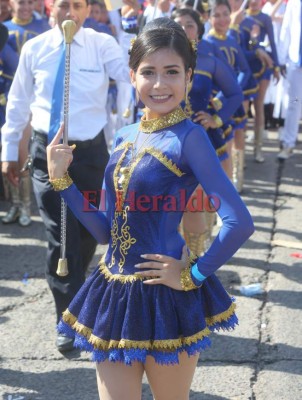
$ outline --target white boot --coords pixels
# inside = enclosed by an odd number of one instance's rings
[[[2,219],[2,223],[5,224],[10,224],[16,222],[17,222],[18,219],[20,214],[20,199],[19,186],[15,186],[10,182],[9,182],[7,178],[4,178],[5,182],[5,187],[7,188],[9,199],[10,197],[11,202],[11,206],[7,213]]]
[[[245,153],[244,149],[234,149],[233,152],[233,183],[239,193],[241,193],[243,188],[244,178],[244,169],[245,157]]]
[[[19,183],[20,191],[20,199],[21,201],[20,206],[20,210],[19,223],[22,227],[26,227],[31,224],[32,220],[31,219],[31,214],[30,210],[31,202],[31,179],[29,175],[24,176],[20,177],[20,185]]]
[[[254,160],[259,163],[263,163],[265,160],[262,154],[262,148],[263,134],[263,130],[262,128],[259,128],[255,129],[254,148]]]

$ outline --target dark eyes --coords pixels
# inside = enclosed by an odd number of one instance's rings
[[[141,75],[146,76],[151,76],[155,74],[156,73],[152,70],[143,70],[142,72],[141,70]],[[170,75],[174,75],[179,73],[179,71],[175,69],[168,69],[167,71],[166,69],[166,74]]]

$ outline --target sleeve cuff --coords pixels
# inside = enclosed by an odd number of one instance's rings
[[[193,281],[196,286],[200,286],[206,278],[203,274],[202,275],[198,269],[197,263],[191,267],[191,277]]]

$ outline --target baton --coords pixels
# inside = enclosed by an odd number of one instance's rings
[[[70,20],[65,20],[62,24],[62,28],[64,36],[65,46],[65,65],[64,88],[63,107],[64,121],[63,144],[68,144],[68,133],[69,111],[69,101],[70,79],[70,51],[71,45],[76,29],[76,25],[74,21]],[[60,257],[58,261],[58,265],[56,273],[60,276],[64,276],[68,275],[68,268],[66,256],[66,234],[67,212],[67,205],[65,201],[61,197],[61,224],[60,247]]]

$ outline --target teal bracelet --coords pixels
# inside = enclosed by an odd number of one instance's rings
[[[202,283],[206,278],[203,274],[202,275],[198,269],[197,263],[195,263],[191,268],[191,273],[194,279],[200,283],[198,284],[202,284]]]

